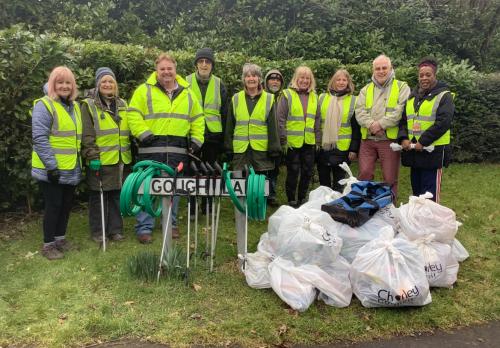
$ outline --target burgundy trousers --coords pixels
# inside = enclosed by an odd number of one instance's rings
[[[398,179],[400,163],[400,151],[392,151],[389,145],[394,140],[383,140],[379,141],[371,140],[362,140],[359,152],[359,171],[358,180],[373,180],[374,176],[376,161],[380,160],[382,170],[383,180],[392,186],[393,198],[393,202],[396,202],[397,198]]]

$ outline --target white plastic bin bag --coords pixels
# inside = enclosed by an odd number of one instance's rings
[[[435,240],[443,243],[452,244],[460,224],[456,219],[454,211],[427,198],[432,198],[432,194],[428,192],[417,197],[411,195],[407,204],[402,205],[398,208],[393,209],[393,213],[399,225],[400,232],[406,235],[409,240],[414,240],[427,237],[433,233],[435,236]]]
[[[342,248],[340,253],[348,262],[352,262],[356,255],[359,249],[369,242],[382,236],[389,238],[394,238],[394,231],[391,225],[390,225],[383,219],[375,215],[363,225],[358,227],[354,227],[334,221],[335,225],[334,225],[340,239],[342,239]]]
[[[339,184],[344,186],[343,190],[342,195],[345,195],[351,192],[351,186],[354,182],[355,183],[360,181],[353,175],[351,170],[346,162],[341,163],[343,164],[338,165],[348,174],[348,178],[342,179],[338,181]]]
[[[468,258],[469,254],[465,248],[458,239],[455,238],[452,244],[452,253],[455,258],[458,262],[462,262]]]
[[[353,291],[364,307],[387,307],[420,306],[425,305],[431,302],[431,297],[428,283],[424,269],[424,260],[417,247],[412,243],[404,239],[378,238],[368,243],[360,249],[351,266],[351,279]]]
[[[297,272],[293,262],[279,257],[278,257],[269,264],[270,282],[273,289],[277,295],[293,309],[302,312],[308,309],[315,299],[317,292],[313,285],[298,279],[295,274]]]

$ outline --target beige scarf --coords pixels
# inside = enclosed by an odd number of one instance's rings
[[[322,147],[324,151],[329,151],[335,148],[338,140],[338,135],[341,124],[343,108],[343,100],[344,96],[340,97],[332,96],[330,103],[328,107],[325,120],[325,124],[323,129],[322,140]]]

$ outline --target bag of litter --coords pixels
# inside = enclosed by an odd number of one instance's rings
[[[386,307],[419,306],[425,305],[431,302],[431,297],[428,283],[424,269],[424,261],[422,255],[414,244],[404,239],[398,238],[378,238],[368,243],[359,250],[351,266],[351,279],[353,291],[364,307]]]
[[[315,287],[298,279],[296,275],[297,271],[293,262],[277,256],[269,265],[270,282],[273,289],[277,295],[293,309],[302,312],[308,309],[314,300],[317,293]]]
[[[342,224],[338,222],[334,222],[334,227],[339,237],[342,241],[342,248],[339,254],[344,257],[348,262],[352,262],[360,248],[364,246],[368,242],[383,236],[387,238],[394,238],[394,229],[386,221],[377,215],[376,215],[362,226],[356,227],[351,227],[346,224]]]
[[[434,240],[434,236],[432,233],[430,236],[412,241],[418,248],[424,259],[424,268],[430,287],[452,287],[456,281],[459,268],[459,264],[453,255],[451,246],[447,244],[438,242]],[[400,234],[398,238],[404,238],[404,235]]]
[[[347,307],[350,303],[352,296],[352,290],[349,276],[350,270],[350,264],[342,257],[340,256],[329,265],[320,267],[316,265],[306,265],[298,267],[300,271],[297,275],[297,277],[313,285],[320,292],[318,298],[330,306],[339,307]]]
[[[458,239],[455,238],[452,244],[452,253],[455,258],[458,262],[462,262],[468,258],[469,254],[465,248]]]
[[[424,238],[432,234],[435,234],[435,240],[439,242],[450,244],[452,243],[460,225],[453,210],[438,204],[427,198],[432,198],[432,194],[428,192],[418,197],[414,196],[410,196],[408,203],[392,210],[400,229],[400,232],[406,235],[409,240],[415,240],[420,238]]]
[[[281,224],[277,237],[270,238],[270,243],[277,256],[293,261],[295,265],[307,264],[326,265],[337,258],[340,252],[342,245],[342,239],[339,238],[331,219],[328,214],[318,210],[310,210],[304,213],[299,212],[286,218]]]
[[[246,256],[246,263],[244,272],[247,283],[250,287],[258,289],[271,288],[270,277],[268,267],[272,259],[263,253],[258,251],[254,253],[248,253]]]
[[[335,191],[328,187],[324,186],[319,186],[319,187],[310,192],[308,202],[305,203],[298,208],[299,211],[310,210],[310,209],[321,210],[321,205],[330,202],[339,198],[343,195],[339,192]]]
[[[283,220],[287,218],[287,217],[295,214],[296,213],[296,209],[286,205],[282,205],[269,217],[268,224],[268,229],[269,237],[271,238],[277,236],[279,229],[280,226]]]
[[[344,195],[348,194],[351,190],[351,185],[355,183],[359,182],[357,178],[353,176],[352,172],[350,168],[346,162],[344,162],[338,166],[344,170],[347,173],[348,177],[344,179],[339,180],[338,182],[339,184],[344,186],[343,190],[342,195]]]

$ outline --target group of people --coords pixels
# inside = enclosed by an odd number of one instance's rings
[[[248,63],[242,69],[242,90],[229,98],[222,79],[214,75],[215,59],[212,49],[204,48],[197,51],[194,60],[195,72],[185,78],[177,74],[176,61],[171,55],[162,52],[155,61],[155,71],[135,91],[129,103],[119,97],[117,80],[113,71],[105,66],[96,70],[95,89],[88,92],[82,103],[75,102],[78,92],[74,76],[69,68],[61,66],[53,70],[44,89],[46,95],[35,101],[32,113],[33,150],[32,161],[32,175],[38,182],[45,201],[43,255],[49,259],[62,258],[71,245],[65,238],[73,194],[85,168],[89,191],[89,224],[92,238],[98,243],[102,243],[100,190],[104,196],[104,210],[107,238],[116,241],[123,240],[123,224],[119,209],[120,189],[133,161],[131,148],[135,140],[138,145],[136,160],[155,160],[175,167],[181,162],[188,163],[193,155],[211,163],[222,158],[230,162],[232,170],[241,170],[246,166],[252,166],[256,172],[268,176],[270,183],[269,203],[277,205],[276,190],[280,162],[285,161],[287,170],[285,189],[289,206],[299,206],[305,198],[316,164],[320,184],[340,191],[338,181],[346,175],[338,164],[359,159],[359,180],[373,180],[377,159],[381,163],[383,178],[391,187],[396,200],[400,161],[411,168],[411,185],[415,196],[429,191],[439,200],[442,167],[449,163],[450,124],[454,111],[453,97],[446,84],[437,80],[437,62],[431,58],[424,58],[418,66],[418,85],[412,92],[405,82],[397,80],[390,59],[383,54],[374,59],[372,80],[355,97],[355,87],[348,70],[340,69],[333,74],[324,93],[317,95],[314,73],[306,66],[298,66],[287,88],[282,74],[276,69],[268,71],[264,78],[259,65]],[[150,243],[155,220],[149,214],[142,212],[137,215],[136,233],[140,243]],[[177,216],[179,197],[174,197],[172,213],[172,237],[179,238]],[[403,153],[390,149],[393,141],[401,145]]]

